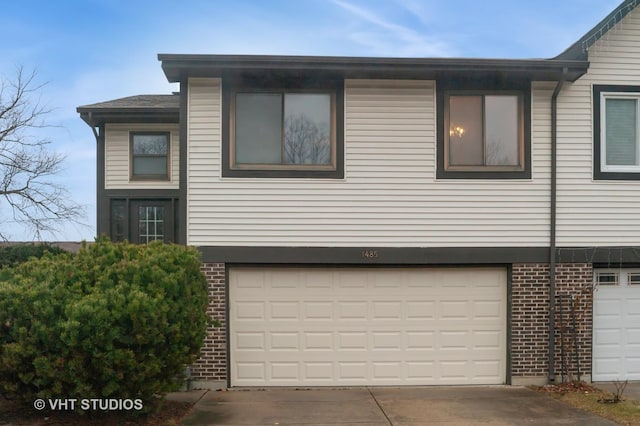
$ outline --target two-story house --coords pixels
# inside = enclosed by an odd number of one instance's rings
[[[199,386],[313,386],[544,383],[564,373],[569,357],[571,372],[593,380],[640,379],[640,257],[640,9],[636,0],[626,0],[576,43],[553,59],[483,59],[259,56],[160,54],[159,59],[168,81],[180,83],[180,92],[172,95],[141,95],[79,107],[78,112],[94,131],[97,142],[97,232],[143,244],[156,239],[199,247],[210,288],[210,315],[223,325],[211,328],[199,361],[191,369]],[[567,319],[576,318],[575,340],[564,339],[573,332]]]

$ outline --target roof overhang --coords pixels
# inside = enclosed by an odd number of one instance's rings
[[[179,108],[165,108],[161,109],[157,108],[100,108],[78,107],[77,111],[80,115],[81,119],[87,123],[90,127],[100,126],[107,122],[112,123],[179,123]]]
[[[557,81],[563,78],[567,81],[574,81],[587,72],[589,62],[584,60],[537,59],[476,59],[454,58],[390,58],[299,56],[229,55],[159,54],[158,58],[162,63],[162,68],[169,82],[177,82],[190,77],[226,77],[236,75],[256,75],[268,72],[274,75],[308,76],[330,75],[342,78],[413,79],[464,78],[489,78],[493,76],[505,76],[536,81]]]

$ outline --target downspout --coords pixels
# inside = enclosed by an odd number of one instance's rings
[[[93,120],[92,116],[92,112],[88,112],[87,115],[87,120],[90,125],[91,128],[97,143],[99,143],[99,135],[96,129],[96,126]]]
[[[550,203],[550,238],[549,261],[549,302],[548,357],[548,379],[551,384],[555,381],[555,315],[556,305],[555,301],[556,291],[556,226],[557,204],[557,99],[565,83],[568,69],[565,67],[552,95],[551,100],[551,180]]]
[[[91,128],[95,138],[97,147],[96,164],[96,235],[100,237],[101,233],[105,233],[108,225],[105,225],[105,216],[110,214],[106,200],[104,174],[104,126],[97,126],[94,120],[92,112],[88,112],[84,118]]]

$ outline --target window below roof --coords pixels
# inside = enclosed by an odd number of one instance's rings
[[[343,167],[343,129],[342,83],[328,83],[299,84],[280,81],[278,85],[272,84],[228,84],[224,86],[223,101],[223,173],[223,177],[312,178],[342,178],[344,174]]]
[[[531,177],[530,132],[530,91],[529,84],[525,82],[508,82],[480,81],[474,82],[438,81],[438,152],[437,178],[442,179],[527,179]]]
[[[130,132],[130,150],[131,154],[130,171],[131,180],[169,180],[169,147],[170,139],[169,132]]]
[[[598,180],[640,180],[640,86],[624,86],[594,85],[593,90],[594,107],[593,111],[594,129],[594,178]]]
[[[522,97],[518,94],[501,93],[457,94],[452,93],[446,96],[445,129],[445,170],[478,171],[486,170],[503,171],[523,171],[522,153],[523,147],[521,109]]]

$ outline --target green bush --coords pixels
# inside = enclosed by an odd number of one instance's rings
[[[208,302],[206,280],[200,269],[199,253],[194,249],[182,246],[152,243],[146,246],[112,242],[102,239],[77,254],[48,255],[18,265],[8,281],[0,283],[0,393],[30,403],[36,398],[141,398],[147,406],[153,404],[154,398],[175,389],[177,376],[183,371],[185,365],[194,361],[204,341],[207,323],[206,309]]]
[[[66,251],[58,247],[44,243],[42,244],[22,244],[0,245],[0,269],[18,264],[26,261],[33,257],[41,258],[46,253],[58,254],[62,253],[66,253]]]

